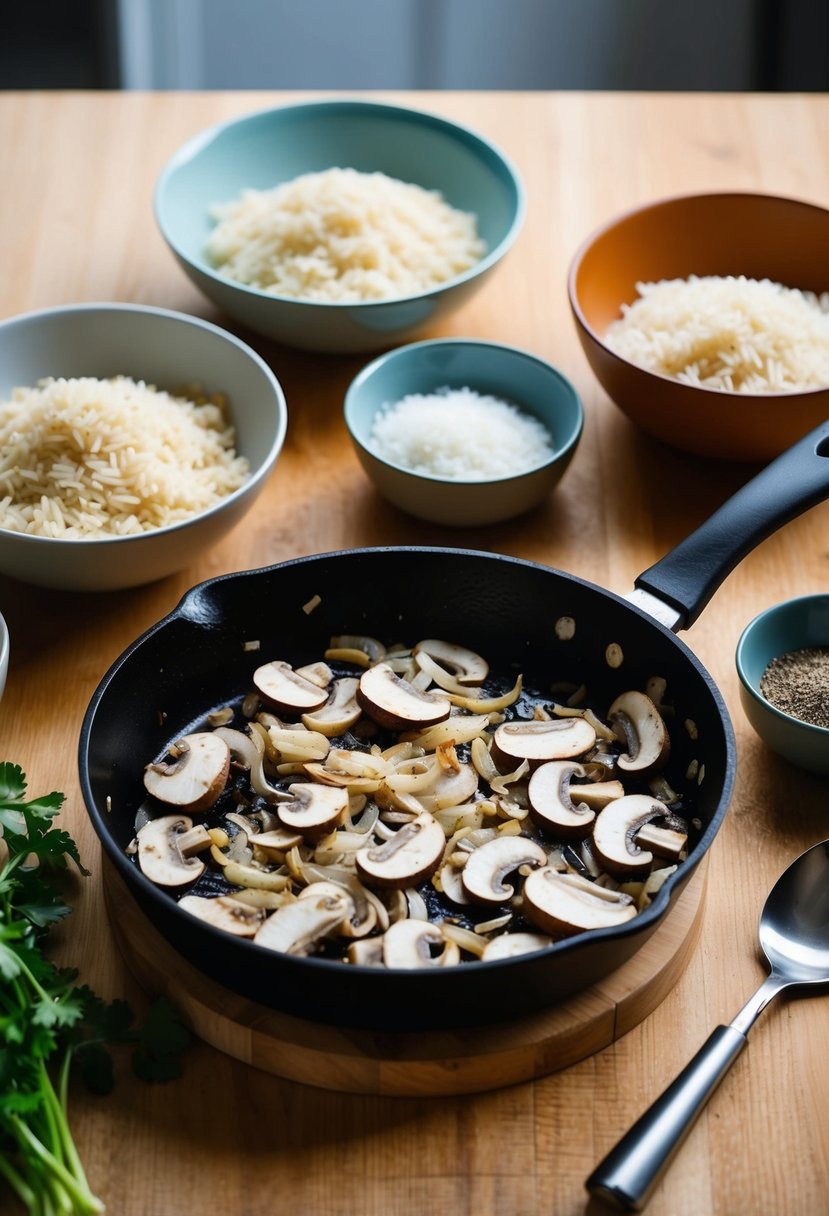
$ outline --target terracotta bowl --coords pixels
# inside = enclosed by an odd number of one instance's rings
[[[808,391],[761,395],[731,393],[688,385],[635,365],[611,351],[603,342],[608,326],[621,316],[621,305],[637,299],[636,283],[708,275],[763,278],[818,293],[829,290],[829,210],[794,199],[746,193],[712,193],[669,198],[632,210],[595,231],[575,254],[568,277],[569,298],[581,343],[594,374],[613,401],[637,426],[671,446],[701,455],[734,460],[769,461],[829,416],[829,385]]]

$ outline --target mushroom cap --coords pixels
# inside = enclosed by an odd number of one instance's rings
[[[264,920],[265,914],[264,910],[239,901],[230,896],[222,896],[207,898],[187,894],[178,901],[179,908],[216,928],[240,937],[253,937]]]
[[[651,795],[631,794],[613,801],[600,811],[593,826],[592,839],[594,853],[610,873],[618,877],[631,878],[646,874],[653,863],[653,853],[641,848],[635,841],[636,832],[646,823],[655,818],[673,818],[667,806]]]
[[[493,737],[493,750],[502,762],[513,763],[526,759],[531,766],[557,759],[567,759],[582,755],[594,745],[596,740],[596,731],[582,716],[544,720],[515,720],[498,726]]]
[[[573,776],[585,777],[585,770],[581,765],[565,760],[547,761],[534,770],[529,782],[527,793],[531,816],[538,825],[564,838],[582,838],[588,834],[595,819],[595,812],[584,804],[574,804],[569,793]]]
[[[483,961],[491,961],[514,957],[544,949],[552,944],[552,940],[548,935],[525,932],[502,933],[489,941],[486,946],[481,957]]]
[[[431,922],[409,919],[398,920],[388,928],[383,936],[383,961],[386,967],[397,969],[410,969],[451,965],[460,961],[460,950],[454,943],[446,941],[439,927]],[[444,946],[440,955],[432,956],[431,947]]]
[[[390,729],[405,730],[420,729],[436,724],[448,718],[451,711],[451,704],[447,697],[418,690],[395,673],[388,663],[378,663],[360,676],[356,697],[359,704],[377,725]]]
[[[299,674],[284,660],[273,660],[257,668],[253,675],[253,682],[257,690],[269,705],[284,712],[299,714],[320,709],[328,699],[327,689]]]
[[[193,883],[205,871],[205,864],[195,856],[188,856],[182,851],[181,842],[194,830],[192,818],[178,814],[161,817],[145,823],[137,833],[139,867],[146,877],[159,885],[167,887],[177,887]],[[207,847],[212,842],[203,828],[204,836],[200,847]]]
[[[446,837],[438,821],[429,812],[423,812],[409,822],[404,824],[383,844],[370,844],[355,853],[355,863],[358,874],[367,885],[395,889],[405,889],[431,877],[441,862],[446,844]]]
[[[544,932],[557,936],[567,936],[587,930],[618,925],[636,916],[636,907],[629,895],[610,890],[576,874],[559,871],[550,866],[532,872],[525,881],[523,891],[523,912],[529,921]]]
[[[613,726],[621,731],[628,750],[618,757],[617,766],[624,772],[645,774],[664,764],[670,749],[670,738],[663,719],[654,703],[645,693],[635,690],[629,690],[616,698],[609,708],[608,718]]]
[[[361,909],[353,892],[344,885],[332,880],[321,879],[308,885],[298,893],[297,899],[319,898],[326,895],[335,897],[343,891],[352,899],[353,911],[342,923],[339,930],[342,936],[356,939],[364,937],[374,929],[377,923],[377,911],[373,904],[365,898],[365,892],[362,888]]]
[[[319,733],[331,738],[344,733],[356,723],[362,714],[362,710],[356,699],[359,680],[354,677],[343,677],[334,681],[326,701],[320,708],[303,714],[302,721],[307,730]]]
[[[503,882],[505,876],[524,865],[536,867],[547,865],[546,851],[536,842],[521,836],[503,835],[481,845],[472,851],[462,871],[462,886],[472,901],[487,904],[502,904],[514,896],[514,887]]]
[[[161,761],[148,765],[145,769],[143,780],[147,792],[158,800],[186,811],[198,813],[212,806],[224,789],[230,770],[230,749],[226,741],[215,732],[193,732],[176,741],[169,753],[178,752],[172,762]]]
[[[449,670],[454,676],[458,683],[465,686],[481,686],[489,673],[489,665],[481,655],[465,647],[438,639],[426,639],[417,643],[412,652],[416,656],[421,652],[428,654],[433,660]]]
[[[278,813],[281,823],[287,828],[301,832],[307,838],[313,840],[335,829],[342,821],[348,809],[349,801],[348,790],[341,787],[312,782],[293,783],[287,788],[292,800],[279,803]]]
[[[354,902],[345,890],[338,889],[336,894],[327,893],[318,894],[283,905],[267,918],[256,933],[254,941],[265,948],[288,954],[300,956],[307,955],[321,939],[338,928],[353,915]]]
[[[448,862],[442,865],[439,872],[440,887],[444,895],[454,903],[460,906],[469,905],[471,901],[463,886],[463,870]]]

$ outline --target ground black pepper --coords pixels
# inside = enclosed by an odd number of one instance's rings
[[[760,683],[760,692],[777,709],[804,722],[829,729],[829,646],[804,648],[788,652],[771,660],[765,670]]]

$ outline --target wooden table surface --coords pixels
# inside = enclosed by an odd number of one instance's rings
[[[345,387],[367,358],[297,354],[243,334],[271,363],[286,392],[291,417],[286,447],[252,521],[178,576],[128,592],[85,596],[43,591],[0,577],[0,606],[12,632],[11,668],[0,715],[1,756],[25,768],[33,792],[66,791],[64,819],[93,875],[79,885],[62,952],[100,992],[144,1002],[115,951],[103,907],[99,850],[80,797],[75,755],[82,714],[101,675],[122,649],[203,577],[321,551],[378,543],[456,543],[532,558],[625,593],[637,575],[707,516],[750,475],[746,466],[712,464],[669,450],[637,432],[597,387],[578,346],[566,299],[566,271],[573,252],[592,228],[630,205],[669,194],[702,189],[759,189],[829,205],[829,97],[537,94],[423,94],[392,97],[467,122],[500,144],[518,164],[528,191],[528,215],[520,240],[487,286],[450,321],[426,336],[471,335],[518,345],[555,362],[576,384],[587,410],[584,438],[566,478],[546,504],[528,517],[475,534],[422,525],[387,506],[373,493],[351,450],[340,414]],[[278,1080],[195,1043],[182,1081],[147,1087],[126,1074],[106,1100],[74,1095],[73,1122],[94,1190],[121,1216],[220,1212],[251,1216],[288,1209],[320,1216],[442,1213],[570,1216],[586,1209],[585,1176],[718,1022],[729,1021],[765,973],[756,948],[757,921],[766,892],[791,858],[829,833],[827,781],[797,771],[764,749],[741,715],[733,657],[740,630],[758,611],[791,595],[828,590],[829,505],[824,503],[767,541],[732,574],[685,639],[718,682],[734,719],[740,753],[731,811],[710,853],[709,885],[700,943],[681,981],[653,1014],[613,1046],[557,1075],[478,1096],[437,1100],[340,1096]],[[0,317],[79,300],[123,300],[166,306],[227,324],[184,278],[154,226],[151,200],[155,178],[172,150],[205,125],[289,98],[275,94],[32,94],[0,95],[4,180],[0,203]],[[818,997],[778,1002],[767,1012],[649,1205],[653,1216],[818,1213],[829,1209],[829,1003]]]

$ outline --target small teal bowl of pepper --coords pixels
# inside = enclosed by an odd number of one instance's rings
[[[829,775],[829,594],[812,594],[785,601],[762,612],[743,631],[736,650],[736,666],[740,681],[740,696],[743,709],[752,727],[768,746],[795,765],[812,773]]]

